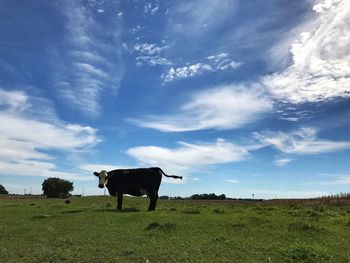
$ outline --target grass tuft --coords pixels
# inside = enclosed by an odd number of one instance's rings
[[[245,223],[241,222],[237,222],[229,224],[229,227],[236,228],[243,228],[247,225]]]
[[[47,214],[44,214],[40,215],[35,215],[31,218],[34,219],[42,219],[53,218],[54,216]]]
[[[325,249],[320,247],[314,247],[302,244],[295,244],[281,252],[284,256],[286,262],[304,262],[313,263],[324,262],[328,261],[330,257]]]
[[[200,211],[196,209],[186,209],[186,211],[185,209],[183,213],[190,214],[200,214]]]
[[[219,214],[223,214],[226,212],[224,210],[218,209],[214,209],[213,211],[212,209],[212,213]]]
[[[158,230],[164,232],[168,232],[174,230],[175,230],[175,224],[171,223],[159,224],[161,223],[156,222],[152,222],[147,226],[145,230],[150,231]]]
[[[79,209],[74,210],[62,211],[61,214],[71,214],[80,213],[84,211],[85,210]]]

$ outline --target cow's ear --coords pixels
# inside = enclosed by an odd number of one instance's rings
[[[97,172],[92,173],[96,176],[99,176],[99,173]]]

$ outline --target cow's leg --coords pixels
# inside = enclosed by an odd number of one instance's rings
[[[122,192],[118,192],[117,197],[117,210],[122,210],[122,206],[123,194]]]
[[[150,204],[148,210],[149,211],[154,211],[155,209],[158,197],[158,193],[156,191],[154,194],[150,195]]]

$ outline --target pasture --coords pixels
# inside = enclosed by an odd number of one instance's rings
[[[105,196],[100,197],[72,197],[67,205],[63,199],[30,199],[0,198],[0,262],[7,262],[350,262],[350,202],[330,204],[315,202],[257,202],[243,203],[227,201],[158,200],[157,211],[147,212],[148,198],[124,198],[123,211],[116,212],[116,198]]]

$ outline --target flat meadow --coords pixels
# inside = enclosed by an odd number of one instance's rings
[[[239,202],[230,201],[159,200],[155,212],[147,212],[148,198],[124,197],[123,211],[116,212],[116,198],[106,196],[97,197],[71,197],[68,204],[62,199],[30,198],[18,198],[12,197],[0,198],[0,262],[350,262],[350,202],[290,201]]]

